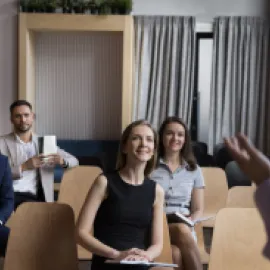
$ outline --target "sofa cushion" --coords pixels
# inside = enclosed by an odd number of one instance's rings
[[[58,139],[57,144],[60,148],[73,155],[79,160],[79,165],[88,165],[97,166],[101,168],[105,172],[114,170],[115,168],[118,149],[119,141],[113,140],[76,140]],[[64,170],[59,166],[55,168],[55,173],[54,175],[56,183],[60,183],[64,172]]]

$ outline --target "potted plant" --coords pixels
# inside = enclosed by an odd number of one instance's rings
[[[72,5],[72,1],[70,0],[59,0],[58,5],[62,10],[63,13],[72,13],[73,6]]]
[[[126,14],[130,14],[132,10],[132,0],[115,0],[116,2],[116,6],[118,10],[118,13],[121,14],[125,15]]]
[[[27,12],[28,10],[28,4],[29,0],[20,0],[20,11],[23,12]]]
[[[29,0],[28,3],[28,7],[27,5],[28,12],[40,12],[41,8],[41,5],[40,0]]]
[[[97,4],[95,0],[89,0],[87,4],[87,9],[88,9],[90,14],[98,14],[98,8]]]
[[[98,10],[98,14],[111,14],[111,11],[110,6],[108,2],[109,1],[103,0],[95,0]]]
[[[87,10],[87,5],[85,1],[83,0],[74,0],[72,5],[73,7],[74,12],[77,13],[85,13],[86,8]]]
[[[57,0],[45,0],[44,3],[44,11],[48,13],[54,13],[57,7]]]
[[[108,0],[109,4],[111,8],[111,13],[114,14],[118,14],[118,11],[117,0]]]

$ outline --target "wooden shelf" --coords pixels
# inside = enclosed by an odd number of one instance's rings
[[[115,31],[124,32],[127,26],[133,21],[132,16],[126,15],[98,15],[76,14],[61,14],[55,13],[51,14],[35,13],[20,13],[20,22],[25,24],[26,28],[33,31]]]
[[[104,15],[76,14],[64,14],[56,13],[52,14],[36,13],[19,13],[19,84],[18,97],[21,99],[25,99],[32,103],[35,109],[35,35],[37,32],[70,31],[74,32],[89,31],[123,32],[123,59],[122,82],[122,130],[132,121],[132,92],[133,70],[133,38],[134,34],[133,25],[133,17],[129,15]]]

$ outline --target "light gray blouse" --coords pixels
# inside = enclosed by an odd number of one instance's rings
[[[161,159],[157,168],[151,174],[150,178],[155,181],[163,187],[165,194],[165,209],[166,213],[175,212],[180,212],[185,215],[190,215],[190,207],[192,191],[195,188],[205,188],[204,180],[201,169],[198,165],[196,169],[192,171],[188,171],[188,165],[185,161],[184,164],[178,168],[173,172],[170,169],[162,159]]]

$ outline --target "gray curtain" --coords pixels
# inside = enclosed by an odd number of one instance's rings
[[[193,93],[194,89],[194,72],[195,50],[195,19],[191,17],[155,16],[135,16],[135,75],[134,90],[133,119],[146,119],[152,123],[157,128],[165,117],[171,115],[176,115],[183,118],[189,126],[190,125]]]
[[[242,132],[248,135],[255,144],[265,152],[270,154],[270,148],[269,137],[270,133],[269,116],[269,95],[268,91],[269,85],[269,27],[268,23],[259,18],[249,17],[219,17],[214,19],[214,38],[213,59],[212,72],[210,118],[209,147],[210,153],[218,142],[222,142],[223,137],[233,135],[237,132]]]

